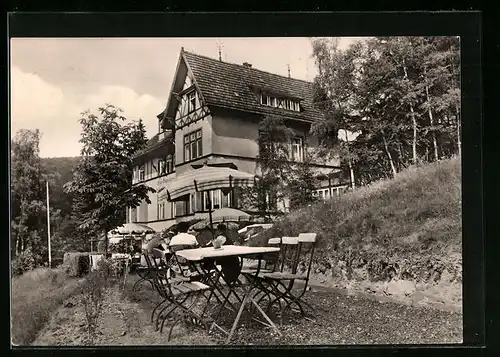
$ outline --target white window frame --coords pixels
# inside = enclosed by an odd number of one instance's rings
[[[207,204],[207,194],[210,194],[211,210],[215,209],[223,208],[222,206],[222,202],[223,194],[222,190],[218,189],[219,190],[205,191],[200,195],[197,195],[197,200],[200,199],[202,200],[201,208],[203,212],[208,212],[209,208]],[[231,195],[230,193],[226,196],[228,196],[228,206],[226,207],[231,207]],[[216,207],[217,203],[219,207],[217,208]]]
[[[138,174],[138,181],[140,182],[145,181],[145,167],[146,166],[142,165],[139,167]]]
[[[296,100],[284,98],[278,98],[274,96],[271,96],[265,93],[260,93],[260,105],[283,109],[295,111],[300,112],[300,102]]]
[[[201,128],[197,130],[184,135],[184,139],[183,143],[184,147],[184,162],[194,160],[202,156],[203,156],[203,141],[202,130]],[[192,149],[194,145],[196,149],[196,156],[193,156],[193,151]]]
[[[303,162],[304,160],[304,139],[301,137],[294,137],[293,139],[292,137],[291,148],[291,152],[290,150],[292,160],[298,162]],[[294,156],[294,149],[296,149],[298,154],[297,158],[295,154]]]
[[[190,113],[196,110],[197,108],[197,98],[196,91],[192,91],[186,94],[186,96],[188,105],[187,112]]]
[[[157,205],[157,219],[160,220],[165,220],[165,202],[162,202]]]
[[[220,204],[221,208],[226,208],[226,207],[223,206],[223,200],[224,196],[227,196],[227,208],[231,208],[231,192],[228,192],[227,195],[223,194],[225,193],[221,191],[223,190],[220,190],[221,194],[221,199]]]
[[[212,201],[211,201],[213,209],[220,209],[222,204],[222,193],[220,189],[219,190],[211,191],[212,197]]]
[[[158,176],[164,175],[166,172],[166,160],[164,159],[159,159],[158,162]]]
[[[173,155],[168,155],[165,160],[165,170],[166,174],[168,174],[174,171],[174,166]]]
[[[171,208],[170,212],[171,212],[169,219],[170,217],[171,219],[176,217],[176,206],[175,202],[170,202]]]
[[[269,106],[270,105],[269,100],[270,99],[269,96],[263,93],[261,93],[261,104],[267,106]],[[265,103],[264,101],[265,98]]]

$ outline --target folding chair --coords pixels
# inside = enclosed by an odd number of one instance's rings
[[[155,287],[153,282],[154,276],[156,273],[157,267],[160,269],[168,269],[168,267],[164,266],[158,260],[156,265],[151,265],[153,264],[148,265],[146,258],[147,252],[143,250],[141,257],[141,262],[139,266],[135,270],[139,278],[134,284],[132,289],[133,295],[137,292],[139,287],[142,283],[146,282],[150,284],[152,289],[156,288]]]
[[[145,282],[148,282],[154,290],[153,280],[152,282],[152,275],[155,273],[146,265],[142,265],[142,264],[138,266],[137,266],[135,270],[135,271],[139,278],[134,284],[132,290],[133,294],[135,295],[140,285]]]
[[[263,273],[266,272],[272,272],[276,269],[277,261],[278,263],[279,254],[270,253],[262,258],[262,262],[264,262],[264,266],[259,267],[255,266],[247,267],[243,267],[240,273],[246,275],[248,274],[253,275],[258,271]],[[270,238],[268,242],[268,246],[273,246],[280,247],[281,243],[281,238]]]
[[[193,249],[197,247],[194,245],[179,244],[175,245],[169,245],[169,252],[173,259],[173,263],[170,268],[170,273],[176,274],[180,274],[181,276],[188,277],[192,280],[197,280],[196,278],[200,277],[198,272],[192,270],[190,265],[182,258],[178,257],[175,253],[178,251],[186,249]]]
[[[190,281],[189,278],[181,276],[171,277],[167,273],[170,262],[174,254],[154,249],[151,253],[146,253],[145,257],[148,266],[153,267],[157,273],[154,274],[153,281],[155,288],[163,300],[154,307],[152,314],[152,321],[154,318],[155,312],[162,307],[157,316],[155,326],[158,331],[163,332],[165,322],[174,311],[180,310],[181,314],[178,318],[174,320],[168,335],[168,341],[170,341],[173,329],[177,323],[185,319],[195,325],[201,325],[208,331],[209,326],[203,320],[204,310],[201,315],[194,312],[194,308],[199,300],[210,287],[198,281]],[[191,301],[188,305],[186,302],[191,297]],[[161,327],[158,326],[161,320]],[[167,309],[170,310],[164,314]]]
[[[262,262],[264,263],[263,266],[254,266],[243,268],[241,271],[241,273],[247,280],[256,278],[255,277],[257,273],[260,276],[265,273],[270,273],[276,271],[277,267],[280,266],[283,252],[281,251],[277,253],[271,253],[263,257]],[[270,238],[268,241],[268,246],[281,248],[281,243],[282,239],[278,237],[279,238]],[[270,300],[269,294],[267,290],[262,288],[255,294],[253,298],[256,299],[261,293],[265,294],[258,300],[259,302],[266,296],[268,296]]]
[[[301,303],[301,299],[307,289],[316,243],[316,233],[302,233],[297,237],[282,237],[282,258],[280,264],[279,270],[269,273],[263,273],[261,276],[262,282],[261,286],[269,295],[273,295],[275,298],[269,302],[268,309],[269,313],[276,302],[280,305],[280,318],[282,324],[285,311],[290,308],[292,304],[297,306],[302,316],[306,316]],[[306,272],[298,274],[297,269],[302,257],[307,259],[306,268]],[[301,281],[304,285],[302,289],[297,292],[292,291],[295,281]],[[287,262],[287,249],[291,254],[292,260]],[[281,308],[281,301],[285,304]]]

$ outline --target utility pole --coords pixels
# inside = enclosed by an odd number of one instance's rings
[[[50,216],[49,197],[49,184],[47,180],[46,182],[46,188],[47,212],[47,226],[48,232],[47,230],[48,240],[48,263],[50,269],[51,267],[51,251],[50,222]]]

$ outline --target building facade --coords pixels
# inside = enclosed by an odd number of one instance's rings
[[[225,62],[181,50],[166,109],[158,115],[158,133],[149,141],[146,149],[134,157],[133,184],[144,183],[158,191],[166,187],[183,173],[201,167],[205,162],[217,166],[225,166],[258,175],[257,159],[259,152],[259,124],[265,116],[274,116],[284,119],[286,124],[295,134],[290,143],[290,161],[302,161],[308,148],[318,146],[316,139],[308,135],[310,126],[314,121],[323,119],[323,115],[313,104],[313,90],[312,83],[257,70],[247,63],[240,65]],[[158,232],[182,220],[206,217],[210,201],[214,209],[226,207],[238,207],[238,193],[219,190],[210,193],[212,200],[208,200],[207,193],[193,193],[180,202],[170,202],[158,199],[158,193],[150,194],[151,203],[142,202],[140,206],[127,211],[127,221],[147,224]],[[348,186],[340,175],[339,158],[329,161],[313,163],[313,167],[318,173],[318,196],[326,198],[338,193]],[[282,209],[287,210],[286,203]]]

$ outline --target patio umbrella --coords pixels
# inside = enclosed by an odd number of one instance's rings
[[[221,222],[232,222],[249,221],[251,217],[249,214],[241,210],[233,208],[220,208],[222,209],[217,209],[213,211],[212,215],[212,219],[214,223]]]
[[[197,223],[193,225],[188,230],[199,231],[207,227],[210,227],[210,223],[208,220],[204,220]],[[224,222],[228,230],[236,230],[240,227],[238,223],[234,222]],[[213,221],[213,223],[218,223],[214,221]]]
[[[174,201],[178,200],[184,196],[193,192],[200,192],[218,189],[231,189],[234,187],[240,187],[251,186],[254,184],[255,176],[251,174],[226,167],[212,167],[205,164],[203,167],[187,172],[176,177],[175,181],[168,185],[166,189],[160,187],[158,200],[160,200],[166,196],[169,201]],[[210,225],[213,235],[213,223],[212,210],[209,210],[209,215]],[[207,195],[209,200],[209,205],[211,208],[210,195]]]
[[[108,233],[110,235],[139,235],[151,233],[155,233],[155,230],[146,225],[135,223],[127,223],[123,225],[115,228]]]
[[[216,189],[230,189],[234,187],[252,186],[254,183],[254,175],[227,167],[213,167],[205,165],[201,168],[193,170],[177,176],[174,182],[170,183],[166,189],[160,188],[158,198],[160,200],[166,197],[171,201],[175,201],[188,194],[194,192],[210,191]]]
[[[238,233],[243,234],[247,232],[250,229],[258,227],[262,227],[265,230],[270,229],[273,225],[272,223],[266,224],[262,224],[258,223],[256,224],[252,224],[245,227],[239,230],[238,229]]]

